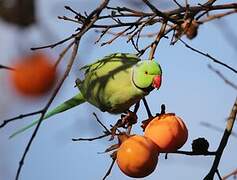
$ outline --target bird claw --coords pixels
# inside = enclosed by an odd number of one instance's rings
[[[127,111],[126,114],[121,114],[121,117],[116,123],[110,130],[111,132],[111,136],[110,141],[113,140],[116,135],[116,132],[118,128],[124,128],[126,129],[132,125],[137,123],[137,118],[138,120],[136,113],[135,113],[131,111]]]
[[[122,125],[125,129],[126,128],[132,125],[137,123],[137,118],[138,120],[136,113],[133,112],[129,110],[125,113],[127,114],[123,114],[121,115]]]

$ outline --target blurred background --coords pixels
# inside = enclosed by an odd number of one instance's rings
[[[202,122],[207,122],[224,130],[225,122],[230,112],[237,94],[235,90],[228,85],[208,68],[208,63],[223,73],[227,79],[237,84],[236,74],[200,55],[184,47],[184,45],[178,42],[174,46],[170,46],[170,40],[163,39],[160,43],[156,52],[155,57],[161,64],[163,71],[163,83],[160,91],[154,91],[146,98],[154,115],[160,111],[160,105],[165,104],[168,112],[173,112],[183,118],[189,130],[189,138],[182,150],[191,150],[191,142],[198,137],[205,137],[210,143],[210,151],[214,151],[218,146],[223,133],[204,126]],[[100,154],[114,142],[109,142],[107,138],[91,142],[72,142],[71,138],[84,137],[94,137],[102,134],[102,129],[96,122],[92,112],[96,113],[102,122],[108,126],[116,121],[119,116],[102,113],[94,107],[86,103],[69,111],[54,117],[42,125],[27,157],[23,167],[20,180],[29,180],[54,179],[60,180],[102,179],[110,165],[111,161],[109,154]],[[67,5],[80,12],[91,12],[101,2],[97,0],[72,0],[68,1],[60,0],[38,0],[32,4],[33,0],[26,1],[26,10],[19,5],[14,6],[15,0],[8,1],[0,0],[0,64],[12,66],[11,65],[25,54],[30,52],[30,48],[56,42],[72,34],[77,27],[77,24],[60,20],[56,17],[65,15],[73,17],[71,13],[65,10],[63,6]],[[237,65],[237,34],[236,30],[237,24],[237,15],[233,14],[218,20],[212,21],[200,26],[198,36],[191,41],[184,37],[183,39],[191,45],[213,56],[236,69]],[[54,107],[61,102],[76,94],[78,90],[74,86],[75,79],[84,75],[79,71],[79,67],[111,53],[118,52],[137,53],[130,44],[126,43],[126,38],[120,38],[110,45],[100,47],[100,44],[93,44],[100,35],[91,29],[84,37],[81,42],[76,61],[70,74],[56,98],[51,107]],[[202,179],[209,171],[213,161],[212,157],[178,155],[170,154],[167,160],[161,153],[158,165],[154,173],[144,179],[148,180],[161,179],[191,179],[195,180]],[[8,138],[10,134],[20,127],[27,124],[39,116],[32,116],[17,121],[8,125],[0,130],[0,180],[13,180],[24,149],[31,135],[32,129],[10,140]],[[42,97],[33,99],[20,96],[13,88],[9,80],[9,72],[5,70],[0,70],[0,123],[4,120],[22,114],[42,109],[51,94],[49,93]],[[222,176],[237,168],[237,159],[236,152],[237,146],[236,137],[231,136],[220,163],[219,170]],[[140,0],[121,1],[111,1],[110,6],[125,6],[149,11]],[[108,179],[114,180],[121,179],[125,180],[133,179],[124,175],[115,164],[111,174]],[[153,3],[163,10],[178,8],[172,0],[166,1],[160,0]],[[53,49],[47,49],[43,51],[51,56],[55,60],[66,44],[63,44]],[[138,112],[139,122],[147,118],[146,112],[142,104]],[[65,68],[68,55],[58,69],[61,74]],[[139,124],[132,131],[138,134],[143,134]],[[148,37],[141,40],[145,44],[151,41]],[[188,1],[192,4],[202,3],[206,1]],[[153,28],[146,31],[154,32],[158,31]],[[148,58],[148,52],[141,57]],[[218,4],[227,2],[220,0]],[[11,8],[10,12],[3,10]],[[112,35],[106,35],[108,40]],[[235,133],[237,128],[233,127]],[[183,1],[178,1],[183,5]]]

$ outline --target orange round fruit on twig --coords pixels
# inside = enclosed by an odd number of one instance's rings
[[[158,157],[159,153],[156,145],[148,138],[143,136],[135,135],[130,137],[121,144],[117,152],[117,159],[116,161],[118,165],[122,172],[126,174],[128,176],[136,178],[140,178],[145,177],[152,173],[156,167],[158,161]]]
[[[145,129],[145,133],[144,135],[149,138],[157,145],[161,152],[170,152],[175,151],[183,146],[187,140],[188,136],[188,131],[182,119],[174,114],[170,113],[166,114],[160,115],[156,117],[149,123]]]
[[[29,96],[39,96],[44,94],[50,90],[53,86],[56,79],[56,72],[54,67],[52,63],[51,65],[50,59],[48,56],[42,53],[33,53],[33,54],[26,56],[13,66],[15,70],[11,72],[11,81],[16,91],[24,95]]]

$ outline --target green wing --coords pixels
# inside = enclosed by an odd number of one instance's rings
[[[85,102],[85,100],[81,93],[79,93],[70,99],[61,104],[52,110],[45,114],[44,118],[42,119],[44,120],[48,119],[50,117],[65,111],[74,107]],[[30,124],[18,130],[12,134],[9,138],[12,138],[17,135],[23,132],[37,124],[39,121],[40,120],[35,120],[37,121],[34,121]]]
[[[132,67],[137,64],[141,59],[135,55],[131,54],[127,54],[117,53],[104,57],[104,58],[82,68],[85,70],[85,78],[78,86],[81,92],[87,101],[97,107],[102,111],[105,111],[116,114],[121,113],[127,110],[133,104],[144,95],[142,91],[138,89],[133,85],[132,78]]]
[[[81,92],[75,96],[67,101],[58,106],[54,110],[50,111],[44,116],[43,120],[45,120],[52,116],[72,108],[86,101],[87,101],[97,107],[103,111],[108,111],[112,113],[117,113],[122,112],[121,107],[118,108],[118,104],[120,106],[126,105],[125,108],[133,103],[134,100],[128,97],[134,94],[134,90],[130,82],[130,71],[131,67],[137,63],[141,59],[134,54],[122,53],[114,53],[103,58],[91,64],[85,66],[80,69],[85,70],[85,79],[82,81],[79,80],[77,84]],[[27,126],[22,128],[11,135],[10,138],[11,138],[23,132],[37,124],[39,121],[38,119]],[[117,85],[124,87],[130,90],[118,90]],[[112,108],[114,110],[109,110]],[[120,101],[122,102],[115,102]]]
[[[92,69],[97,69],[103,66],[106,62],[111,61],[119,61],[123,60],[130,61],[136,61],[136,62],[140,61],[140,58],[134,54],[124,53],[114,53],[112,54],[111,54],[107,56],[106,56],[102,59],[100,59],[90,64],[84,66],[79,69],[81,70],[85,70],[85,74],[87,74],[87,73],[92,71]]]

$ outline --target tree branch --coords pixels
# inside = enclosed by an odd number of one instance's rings
[[[207,57],[213,61],[214,62],[221,65],[234,72],[235,73],[237,73],[237,70],[230,66],[218,60],[212,56],[207,53],[205,53],[197,49],[192,47],[185,42],[181,39],[178,40],[181,42],[188,48],[195,52]]]
[[[213,68],[209,63],[208,68],[214,72],[227,84],[236,90],[237,90],[237,85],[236,85],[232,82],[227,79],[221,72],[214,68]]]
[[[226,146],[232,131],[233,126],[236,118],[237,110],[237,97],[236,99],[233,106],[230,114],[227,120],[226,127],[226,128],[222,137],[221,141],[217,150],[217,154],[216,155],[212,166],[209,172],[204,179],[205,180],[213,180],[214,178],[215,173],[217,173],[219,163],[222,156],[224,150]]]
[[[156,15],[161,17],[164,18],[165,21],[169,21],[175,23],[176,25],[177,22],[173,19],[166,15],[167,14],[160,11],[153,5],[148,1],[150,0],[143,0],[143,1]]]
[[[37,124],[27,145],[25,149],[22,157],[19,163],[19,164],[16,175],[15,180],[18,180],[19,178],[20,173],[24,163],[25,158],[30,149],[32,143],[35,138],[40,126],[47,111],[49,107],[53,101],[68,75],[69,75],[71,68],[75,60],[79,46],[80,41],[82,36],[88,31],[97,20],[99,15],[101,12],[109,2],[109,0],[104,0],[99,7],[94,10],[88,17],[81,29],[77,34],[75,38],[74,43],[73,51],[68,63],[67,68],[62,78],[57,86],[54,91],[51,97],[45,107]]]
[[[16,120],[24,118],[30,116],[42,113],[43,110],[38,110],[40,111],[37,111],[25,114],[21,114],[18,116],[5,120],[3,122],[0,126],[0,128],[2,128],[9,123]]]

